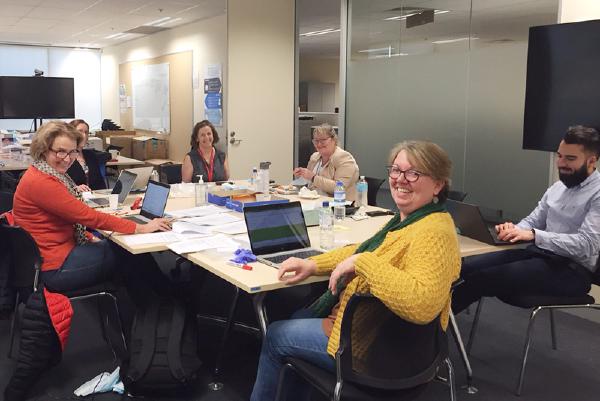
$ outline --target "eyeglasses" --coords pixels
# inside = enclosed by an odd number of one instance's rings
[[[426,174],[420,172],[412,169],[406,170],[401,170],[397,165],[393,165],[389,166],[386,166],[386,169],[390,178],[394,179],[398,179],[402,173],[406,181],[411,182],[415,182],[422,176]]]
[[[70,156],[71,159],[75,159],[77,158],[79,154],[79,150],[75,149],[68,152],[66,151],[61,150],[57,151],[52,149],[48,149],[51,151],[55,153],[56,157],[63,160]]]
[[[328,137],[327,138],[321,139],[312,139],[312,143],[315,145],[322,145],[326,143],[326,142],[332,138]]]

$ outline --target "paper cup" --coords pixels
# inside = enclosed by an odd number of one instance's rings
[[[109,200],[109,208],[113,210],[116,210],[118,207],[118,194],[111,194],[108,196]]]

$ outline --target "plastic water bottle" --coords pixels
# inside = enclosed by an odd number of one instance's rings
[[[327,250],[333,248],[334,240],[334,224],[333,215],[328,201],[324,201],[322,204],[322,207],[319,212],[320,243],[320,248]]]
[[[159,174],[158,173],[156,169],[153,169],[153,170],[150,176],[150,180],[158,182],[160,182]]]
[[[334,191],[334,217],[336,221],[342,221],[345,217],[345,204],[346,198],[345,189],[341,181],[337,181]]]
[[[368,184],[365,179],[365,176],[360,176],[360,180],[359,181],[356,185],[357,193],[357,199],[356,206],[363,209],[367,207],[368,205]]]
[[[207,201],[207,184],[203,182],[203,177],[202,175],[198,175],[199,179],[198,183],[195,184],[195,206],[201,206],[206,205]]]
[[[250,188],[251,190],[256,192],[257,191],[258,175],[258,169],[255,167],[253,167],[250,180]]]

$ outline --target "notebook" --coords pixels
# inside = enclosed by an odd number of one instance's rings
[[[136,168],[132,168],[125,170],[136,174],[137,177],[133,185],[133,191],[137,191],[142,192],[145,190],[153,170],[154,170],[154,167],[140,167]]]
[[[488,244],[493,245],[500,245],[515,244],[510,242],[499,239],[495,228],[496,223],[486,222],[478,206],[448,199],[446,205],[448,211],[452,217],[459,234]]]
[[[127,219],[135,222],[139,224],[145,224],[155,218],[163,217],[170,190],[170,185],[150,180],[148,183],[139,215],[130,216],[124,217]]]
[[[310,241],[300,202],[287,202],[289,203],[271,204],[244,208],[244,215],[252,252],[256,255],[258,260],[264,263],[278,268],[280,263],[290,257],[306,258],[323,253],[311,247]]]
[[[118,203],[121,204],[125,201],[131,190],[136,179],[136,174],[123,170],[120,174],[117,181],[110,194],[118,194]],[[105,197],[93,197],[86,200],[86,203],[91,207],[104,207],[109,205],[109,200]]]

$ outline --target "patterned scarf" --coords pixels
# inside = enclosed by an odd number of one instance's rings
[[[446,211],[445,204],[429,203],[409,215],[402,221],[399,213],[396,213],[392,219],[380,230],[370,238],[359,245],[355,252],[357,254],[364,252],[370,252],[376,250],[383,242],[388,233],[401,229],[415,222],[420,220],[430,214]],[[339,293],[344,290],[347,284],[346,280],[342,277],[337,284],[337,290],[335,296],[329,289],[308,308],[312,311],[312,317],[317,318],[325,318],[330,314],[333,308],[339,301]]]
[[[74,181],[66,174],[61,174],[52,167],[44,160],[40,160],[32,163],[32,165],[40,171],[56,178],[68,189],[69,193],[81,201],[83,196],[77,191]],[[86,227],[78,223],[74,223],[74,238],[79,246],[88,242],[85,232],[86,232]]]

